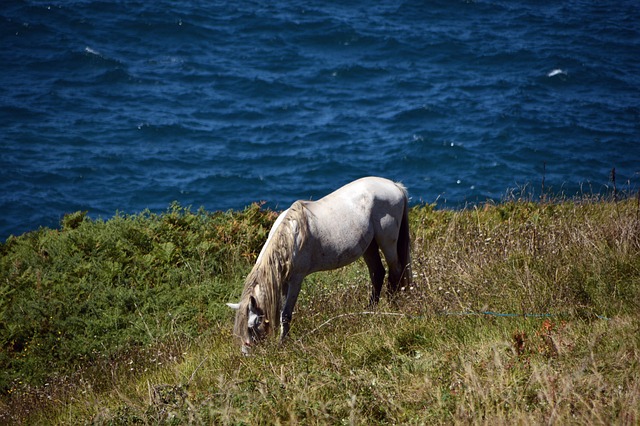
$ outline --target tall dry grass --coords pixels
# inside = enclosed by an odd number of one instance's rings
[[[640,418],[640,227],[638,203],[633,199],[617,202],[595,199],[552,203],[512,201],[458,211],[438,210],[428,206],[414,207],[410,216],[413,241],[413,284],[392,301],[383,299],[376,312],[365,311],[369,290],[366,267],[361,261],[349,267],[308,277],[297,307],[289,341],[283,346],[268,341],[250,358],[241,357],[231,338],[232,313],[212,324],[201,335],[156,343],[173,357],[158,359],[152,350],[140,352],[139,358],[117,359],[100,370],[111,377],[106,387],[92,388],[89,381],[67,384],[65,395],[49,392],[60,401],[38,406],[37,413],[14,418],[36,423],[89,424],[582,424],[638,424]],[[488,312],[517,315],[499,317]],[[210,300],[218,305],[228,300]]]

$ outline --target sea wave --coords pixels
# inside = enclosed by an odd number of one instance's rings
[[[620,182],[637,189],[640,154],[636,138],[640,124],[640,64],[635,58],[640,38],[640,7],[636,1],[583,3],[435,2],[428,7],[417,1],[365,3],[248,2],[242,5],[226,2],[107,2],[90,0],[70,3],[9,2],[0,13],[4,25],[0,30],[0,60],[5,68],[0,76],[0,185],[0,238],[44,225],[55,226],[63,213],[87,209],[92,216],[164,208],[174,200],[214,210],[242,207],[258,199],[283,208],[297,198],[317,198],[349,180],[372,173],[403,181],[415,200],[455,207],[501,197],[509,187],[529,185],[538,192],[543,174],[546,185],[573,195],[588,186],[606,192],[613,166]]]

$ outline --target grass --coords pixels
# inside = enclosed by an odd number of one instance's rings
[[[414,282],[392,303],[384,299],[375,313],[364,310],[370,289],[364,262],[307,277],[295,312],[291,338],[282,348],[274,341],[261,346],[254,357],[244,358],[230,337],[234,313],[223,305],[236,297],[276,215],[254,204],[241,212],[211,213],[172,206],[163,215],[143,214],[94,222],[81,213],[65,217],[60,230],[43,229],[9,240],[0,247],[0,338],[0,422],[19,424],[445,424],[519,424],[542,423],[577,424],[637,424],[640,420],[640,213],[637,199],[618,200],[590,199],[537,203],[513,200],[456,211],[439,210],[427,205],[414,207],[410,213]],[[495,316],[487,312],[509,313],[516,316]]]

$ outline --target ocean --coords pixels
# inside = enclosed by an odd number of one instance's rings
[[[567,195],[610,194],[615,180],[617,191],[636,192],[640,181],[640,7],[638,0],[570,1],[278,1],[47,1],[7,0],[0,9],[0,240],[45,226],[57,227],[63,214],[81,210],[96,218],[108,219],[117,213],[162,212],[173,202],[209,210],[241,209],[254,201],[264,201],[269,208],[283,209],[296,199],[316,199],[360,176],[380,175],[405,183],[414,203],[433,203],[451,209],[521,193],[536,200],[544,192]]]

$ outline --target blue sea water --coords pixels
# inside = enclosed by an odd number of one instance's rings
[[[172,201],[213,210],[238,209],[261,199],[274,208],[285,208],[296,199],[316,199],[351,180],[366,175],[380,175],[401,181],[409,188],[412,200],[453,207],[502,197],[511,188],[539,196],[544,178],[545,189],[570,195],[611,191],[611,171],[615,166],[617,187],[637,191],[640,171],[640,3],[636,0],[605,1],[320,1],[124,1],[68,0],[55,2],[7,0],[0,9],[0,239],[44,226],[56,226],[63,214],[79,210],[107,219],[117,212],[164,211]]]

